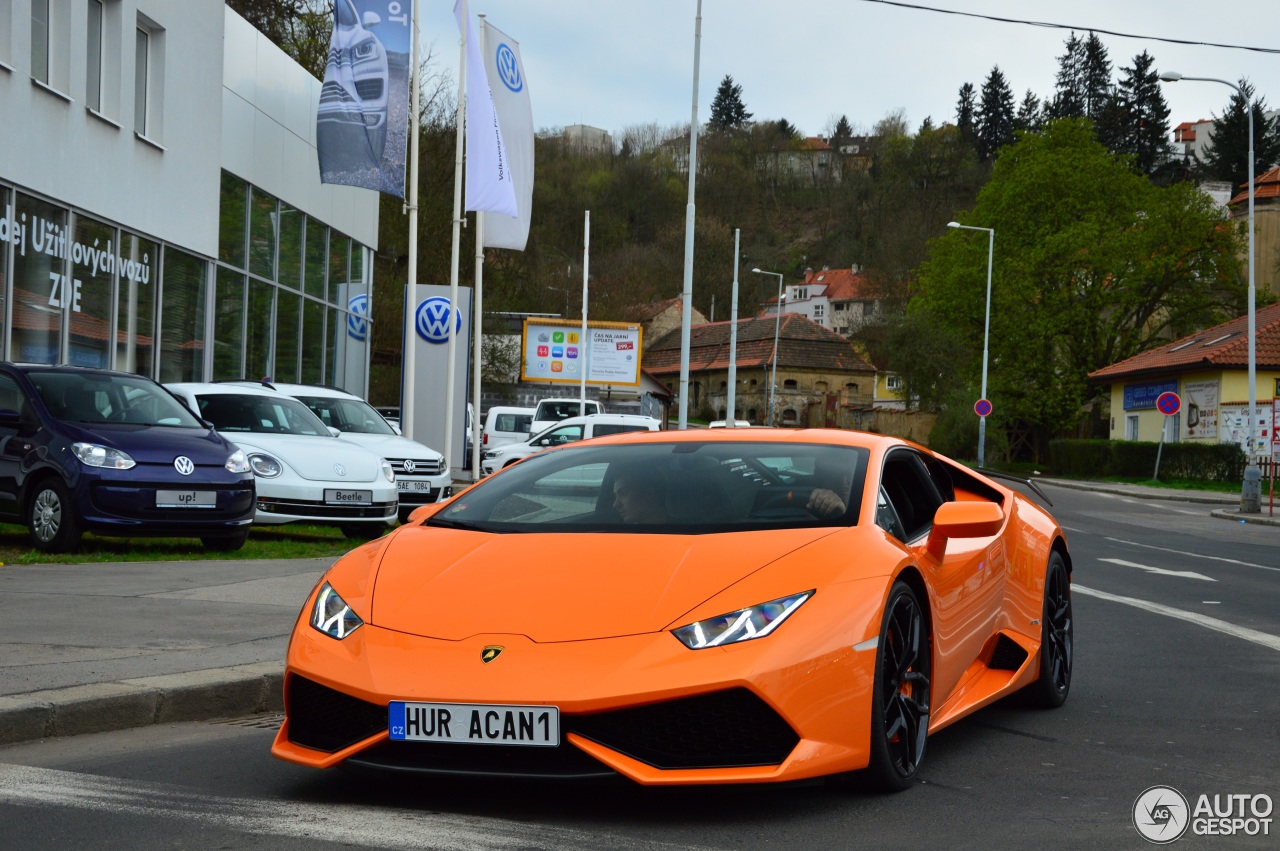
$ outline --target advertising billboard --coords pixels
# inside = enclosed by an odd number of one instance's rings
[[[585,373],[587,383],[597,385],[640,386],[642,328],[636,323],[589,322],[584,340],[581,322],[528,318],[525,323],[522,341],[521,380],[539,382],[581,383]]]

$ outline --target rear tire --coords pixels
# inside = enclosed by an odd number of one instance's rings
[[[1040,652],[1040,670],[1038,679],[1025,689],[1027,696],[1033,705],[1043,708],[1057,708],[1065,703],[1070,690],[1073,662],[1073,617],[1069,575],[1060,552],[1053,552],[1046,567],[1043,611],[1041,620],[1042,632]]]
[[[201,537],[201,542],[205,549],[218,552],[227,552],[236,551],[242,548],[246,542],[250,531],[246,528],[229,535]]]
[[[34,548],[49,553],[71,553],[78,550],[82,532],[80,519],[73,501],[65,484],[59,478],[47,478],[37,484],[27,509],[26,518],[29,532]]]
[[[872,696],[870,761],[861,778],[865,787],[872,791],[885,792],[903,791],[913,785],[926,748],[931,696],[931,647],[925,615],[914,591],[905,582],[897,581],[892,587],[884,613],[879,639]]]

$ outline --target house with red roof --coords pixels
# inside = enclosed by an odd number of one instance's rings
[[[1110,386],[1110,439],[1118,440],[1159,441],[1163,428],[1165,441],[1199,441],[1211,443],[1236,443],[1244,447],[1249,432],[1248,389],[1248,317],[1244,315],[1090,373],[1089,383]],[[1275,433],[1280,395],[1280,302],[1256,309],[1255,362],[1257,407],[1253,412],[1255,432],[1263,455],[1280,446]],[[1155,407],[1159,395],[1170,391],[1180,395],[1182,409],[1171,417],[1163,414]]]

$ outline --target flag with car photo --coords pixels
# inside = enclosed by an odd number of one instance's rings
[[[317,109],[316,142],[322,183],[356,186],[404,197],[408,118],[411,42],[412,0],[334,0],[335,15],[332,39]]]

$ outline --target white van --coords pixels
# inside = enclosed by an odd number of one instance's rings
[[[647,416],[623,414],[598,414],[584,417],[578,416],[567,418],[525,440],[485,452],[482,462],[482,475],[489,475],[519,460],[544,449],[591,438],[636,431],[658,431],[661,427],[659,420]]]
[[[494,449],[507,444],[524,440],[530,436],[535,409],[522,407],[495,406],[488,409],[485,416],[482,437],[482,452]]]
[[[531,426],[531,434],[536,434],[561,420],[582,415],[590,416],[604,413],[603,407],[598,400],[585,400],[585,411],[581,406],[579,399],[573,398],[542,399],[538,402]]]

